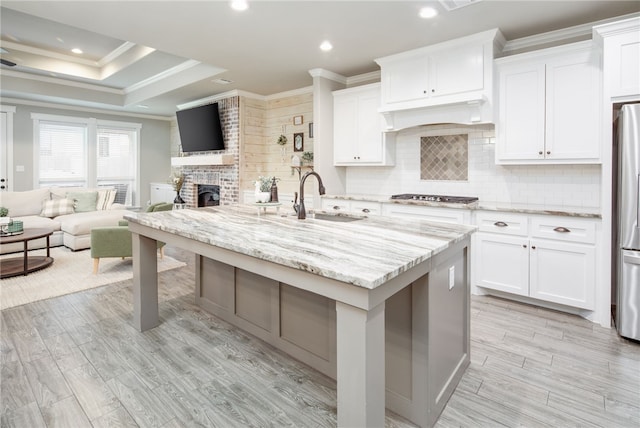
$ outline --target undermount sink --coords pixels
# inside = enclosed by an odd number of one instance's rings
[[[351,222],[361,220],[363,219],[363,217],[359,217],[339,215],[326,214],[316,213],[309,217],[319,220],[337,222]]]

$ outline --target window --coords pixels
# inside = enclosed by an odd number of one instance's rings
[[[118,190],[115,201],[130,206],[137,204],[138,169],[137,165],[140,124],[58,116],[33,114],[35,142],[35,179],[39,187],[54,186],[112,187]]]

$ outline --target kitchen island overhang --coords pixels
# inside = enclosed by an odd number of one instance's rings
[[[469,241],[475,227],[411,220],[376,217],[346,223],[312,219],[302,220],[274,215],[258,216],[252,207],[230,206],[127,216],[133,236],[134,272],[134,323],[141,332],[158,325],[156,240],[196,252],[196,301],[203,308],[270,343],[337,380],[338,426],[383,426],[385,402],[388,408],[423,426],[433,425],[469,362]],[[304,327],[315,331],[304,335]],[[385,395],[385,367],[387,372]]]

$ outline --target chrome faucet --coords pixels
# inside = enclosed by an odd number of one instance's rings
[[[321,178],[317,172],[313,171],[309,171],[303,175],[300,181],[300,195],[299,203],[297,211],[298,215],[298,219],[306,219],[306,213],[304,203],[304,186],[305,180],[309,177],[307,176],[313,175],[317,177],[319,187],[319,191],[320,195],[325,195],[325,189]]]

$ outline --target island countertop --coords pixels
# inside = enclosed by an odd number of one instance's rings
[[[373,289],[430,258],[469,236],[477,229],[473,226],[450,224],[415,219],[401,219],[380,216],[366,217],[350,222],[342,222],[314,219],[311,214],[304,220],[272,213],[258,215],[255,207],[243,205],[234,205],[149,213],[129,213],[124,217],[131,222],[181,236],[235,252],[369,289]]]

